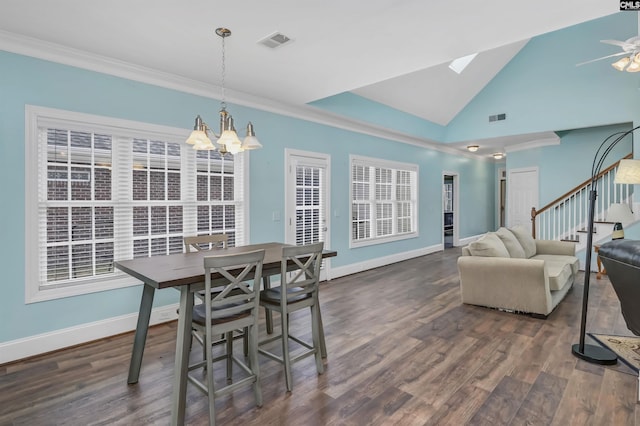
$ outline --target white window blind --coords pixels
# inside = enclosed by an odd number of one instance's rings
[[[323,241],[324,237],[324,233],[321,228],[325,226],[326,219],[324,215],[325,208],[324,203],[325,196],[323,183],[325,170],[320,167],[305,165],[296,165],[296,222],[295,226],[296,238],[296,245],[305,245]]]
[[[417,165],[393,162],[363,157],[351,156],[351,246],[355,247],[417,236]]]
[[[195,151],[183,142],[187,131],[140,123],[35,107],[27,107],[27,160],[27,260],[26,300],[31,302],[131,285],[132,281],[114,269],[114,260],[183,252],[183,236],[214,233],[228,233],[230,246],[245,244],[244,219],[244,154],[222,157],[215,151]]]
[[[443,183],[443,193],[444,201],[443,199],[444,211],[447,212],[452,212],[453,210],[453,184],[449,183],[445,183],[444,185]]]

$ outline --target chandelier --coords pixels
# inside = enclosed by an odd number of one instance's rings
[[[198,150],[218,150],[222,156],[228,152],[234,154],[247,150],[262,148],[262,146],[256,137],[252,123],[250,121],[247,126],[245,139],[241,142],[235,130],[233,118],[230,113],[226,111],[225,86],[226,67],[225,60],[225,39],[231,35],[231,31],[226,28],[216,28],[215,33],[222,38],[222,79],[221,83],[222,91],[220,115],[220,130],[218,135],[203,121],[199,114],[195,120],[194,130],[186,141],[187,144],[193,145],[193,149]],[[217,141],[215,143],[208,137],[211,133]]]

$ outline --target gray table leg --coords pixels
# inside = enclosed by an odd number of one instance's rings
[[[134,384],[138,382],[139,375],[144,351],[151,312],[154,298],[155,288],[152,286],[144,284],[135,334],[127,383],[130,384]]]
[[[267,334],[272,334],[273,332],[273,323],[272,314],[271,310],[267,309],[265,309],[265,313],[266,325]],[[270,289],[270,276],[263,276],[263,289],[265,290]]]
[[[185,417],[187,380],[191,335],[191,320],[193,308],[194,296],[188,284],[180,287],[180,301],[178,322],[176,348],[174,376],[174,383],[172,401],[172,414],[171,425],[183,425]]]
[[[320,345],[321,357],[325,359],[327,358],[327,354],[325,338],[321,313],[320,304],[318,300],[317,312],[318,310],[319,329]]]

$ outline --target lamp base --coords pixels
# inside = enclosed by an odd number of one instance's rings
[[[579,344],[575,344],[571,346],[573,355],[588,362],[603,365],[611,365],[617,363],[617,355],[608,349],[598,346],[586,344],[584,345],[584,349],[581,353]]]

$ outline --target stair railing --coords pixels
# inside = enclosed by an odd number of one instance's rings
[[[575,233],[585,229],[588,221],[588,199],[591,188],[591,177],[538,210],[533,206],[531,212],[532,228],[532,237],[539,239],[575,239]],[[609,205],[613,203],[628,202],[633,191],[629,184],[615,185],[614,180],[619,163],[618,161],[599,173],[596,179],[598,194],[596,209],[594,216],[596,222],[603,221]],[[622,159],[632,159],[631,152]]]

